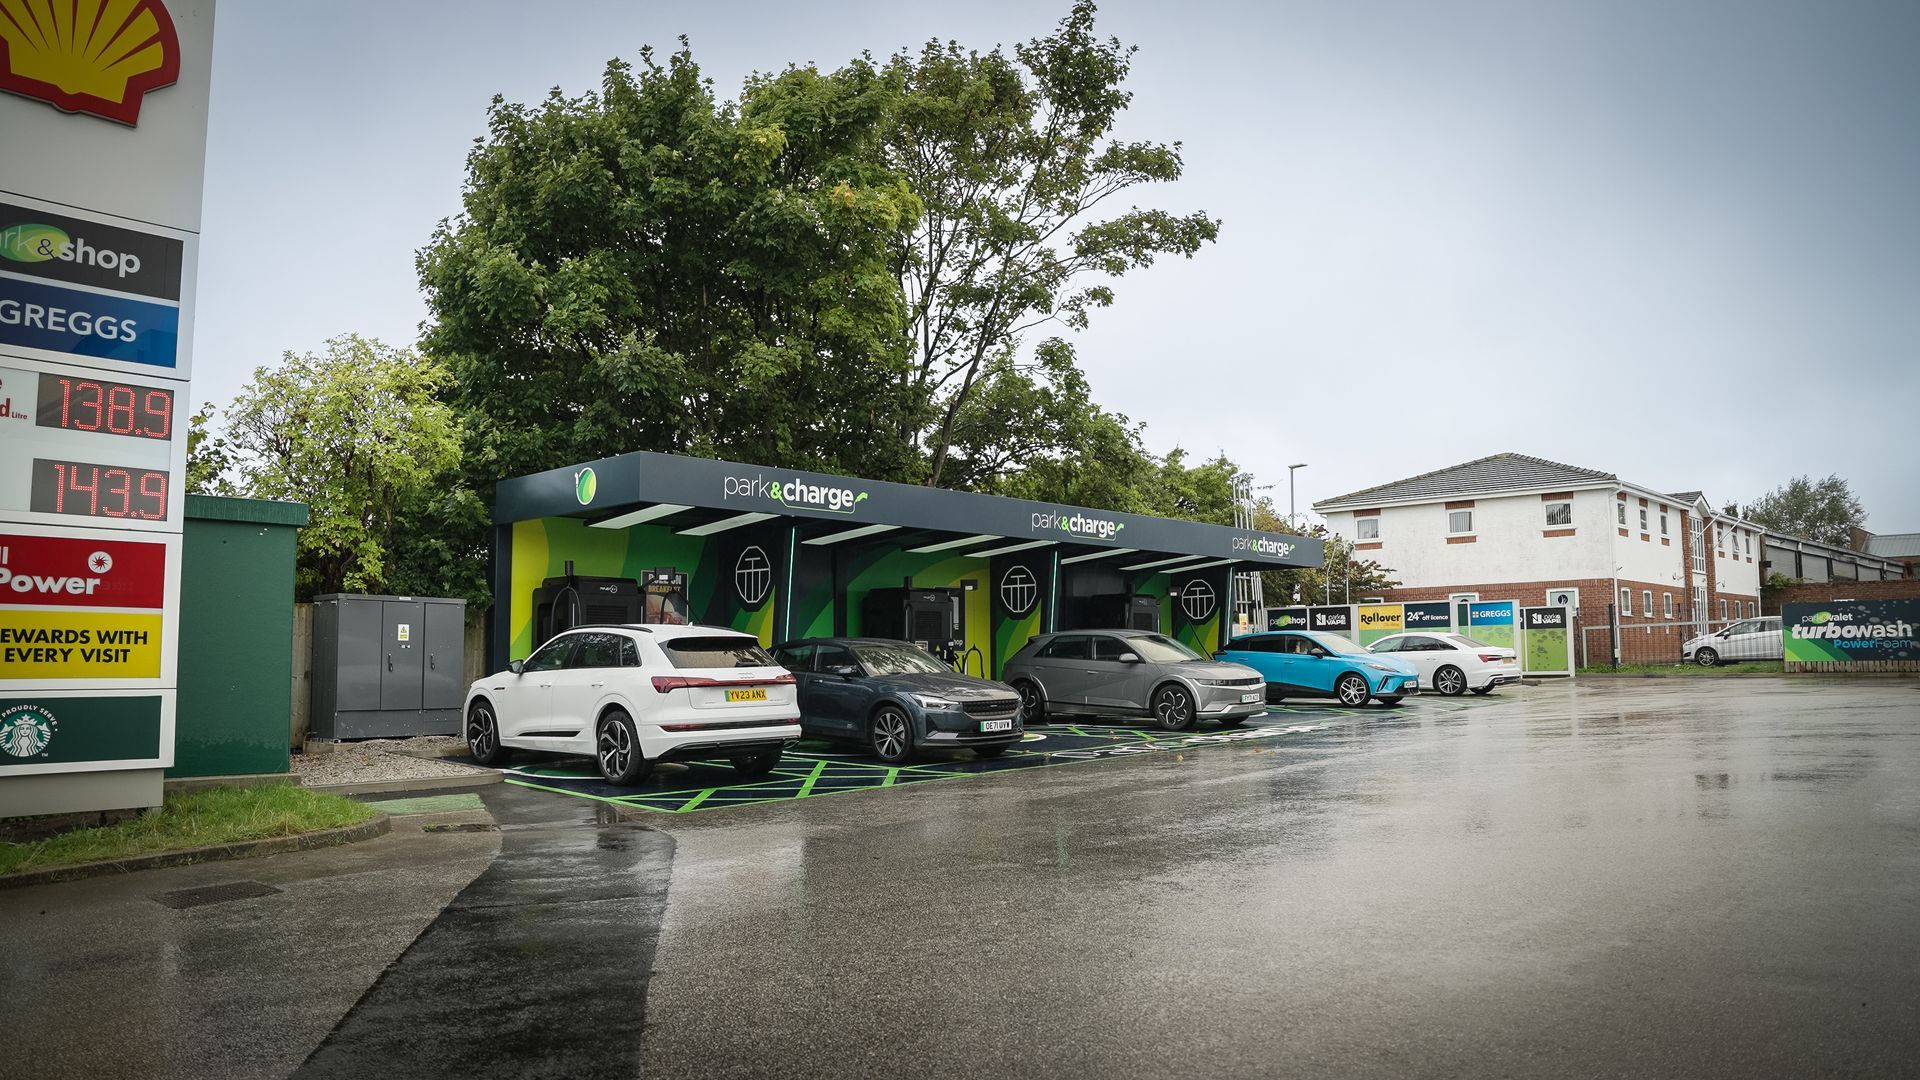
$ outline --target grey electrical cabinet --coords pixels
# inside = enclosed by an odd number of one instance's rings
[[[465,601],[460,599],[328,594],[315,598],[311,672],[312,694],[310,731],[316,739],[342,739],[458,734],[466,686],[464,667]]]

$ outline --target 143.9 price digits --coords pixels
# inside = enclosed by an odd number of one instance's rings
[[[158,521],[167,519],[169,480],[167,471],[58,460],[34,459],[29,508],[35,512],[94,517]]]

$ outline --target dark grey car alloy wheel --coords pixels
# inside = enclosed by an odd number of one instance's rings
[[[910,752],[912,740],[909,718],[895,706],[886,706],[874,715],[871,726],[871,742],[876,755],[889,763],[904,760]]]

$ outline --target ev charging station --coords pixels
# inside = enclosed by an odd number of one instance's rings
[[[488,664],[493,671],[527,655],[560,629],[591,623],[687,622],[733,627],[769,644],[811,636],[880,636],[916,642],[962,671],[992,677],[1034,635],[1055,630],[1128,627],[1157,629],[1208,655],[1226,644],[1234,572],[1321,565],[1323,546],[1313,538],[731,462],[638,452],[499,482],[493,512],[494,604],[488,618]]]

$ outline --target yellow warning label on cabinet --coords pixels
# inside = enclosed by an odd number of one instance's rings
[[[48,610],[0,610],[0,679],[120,679],[159,678],[161,664],[162,615],[155,613],[118,613]]]

